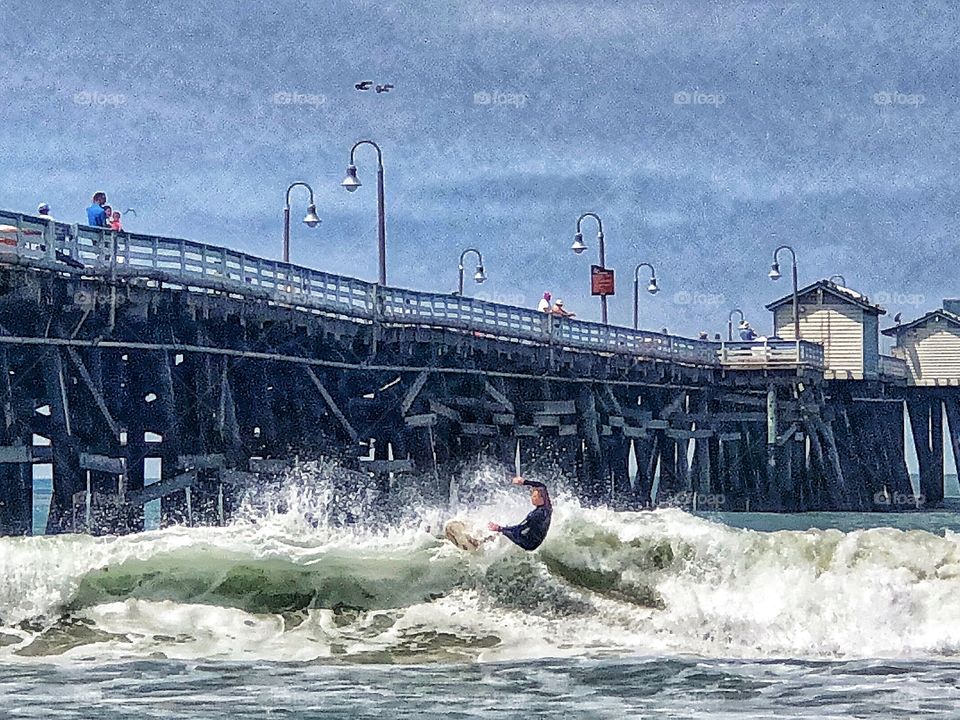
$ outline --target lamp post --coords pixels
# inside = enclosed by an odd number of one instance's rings
[[[738,313],[740,317],[740,323],[744,322],[745,318],[744,314],[742,310],[738,308],[734,308],[728,315],[728,341],[733,342],[733,314]]]
[[[605,268],[605,251],[604,236],[601,219],[596,213],[590,212],[585,212],[577,219],[577,229],[574,242],[571,247],[574,253],[579,255],[588,248],[583,241],[583,236],[581,230],[582,221],[587,217],[591,217],[595,219],[598,225],[599,263],[601,268]],[[607,301],[606,295],[600,295],[601,307],[601,319],[603,324],[608,324]]]
[[[659,290],[654,265],[644,262],[636,266],[634,274],[633,297],[633,326],[636,331],[638,328],[639,287],[639,272],[642,267],[649,267],[651,275],[647,290],[651,295],[655,295]]]
[[[357,175],[357,169],[355,163],[355,151],[362,145],[370,145],[376,149],[378,161],[377,180],[378,235],[378,281],[380,285],[386,285],[386,248],[385,225],[384,184],[384,170],[381,150],[378,144],[370,140],[360,140],[351,148],[350,158],[345,177],[341,184],[348,192],[355,192],[362,184]]]
[[[458,295],[462,297],[464,293],[464,259],[467,254],[471,252],[477,254],[478,262],[474,276],[474,279],[477,284],[482,284],[486,279],[483,263],[482,255],[479,250],[472,248],[467,248],[460,254],[458,269]]]
[[[308,209],[303,221],[307,226],[312,228],[317,226],[321,221],[316,212],[316,208],[314,200],[314,192],[310,185],[302,181],[298,181],[291,184],[287,189],[285,198],[284,215],[283,248],[283,262],[289,263],[290,259],[290,194],[293,188],[299,186],[306,187],[310,195]]]
[[[787,250],[790,252],[792,259],[792,277],[793,285],[792,302],[795,336],[795,340],[800,340],[800,328],[798,294],[797,267],[797,259],[796,254],[792,247],[788,245],[781,245],[773,252],[773,262],[768,276],[773,280],[778,280],[781,276],[779,265],[777,258],[780,251]]]
[[[830,277],[828,281],[838,284],[842,287],[847,287],[846,281],[844,276],[840,274],[835,274]],[[839,279],[839,283],[835,282]]]

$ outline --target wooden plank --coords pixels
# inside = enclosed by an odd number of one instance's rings
[[[567,414],[576,414],[576,408],[575,401],[552,401],[547,400],[543,401],[527,401],[522,404],[522,410],[536,414],[562,415]]]
[[[609,420],[609,425],[612,427],[624,427],[625,423],[625,419],[621,416],[610,415]]]
[[[498,435],[499,433],[497,426],[477,423],[461,423],[460,428],[462,433],[467,435],[486,436],[492,437]]]
[[[542,427],[559,427],[561,423],[558,415],[535,414],[533,417],[533,422],[535,426]]]
[[[644,429],[661,429],[665,430],[670,428],[670,424],[668,420],[648,420],[644,425]]]
[[[680,416],[681,420],[700,423],[723,422],[767,422],[767,412],[744,412],[723,412],[701,413],[692,413]]]
[[[361,461],[359,466],[360,470],[377,474],[408,472],[413,471],[414,467],[413,461],[409,459],[396,459],[394,460],[375,460]]]
[[[103,416],[112,433],[115,438],[120,439],[121,430],[119,425],[113,418],[102,395],[98,390],[82,360],[74,347],[67,346],[67,353],[80,374],[85,385],[93,397],[96,405]]]
[[[327,390],[316,375],[311,367],[307,366],[303,366],[305,371],[318,390],[333,414],[340,422],[354,443],[359,442],[359,436]]]
[[[624,437],[633,438],[647,438],[649,435],[644,428],[637,428],[626,425],[622,427],[621,432]]]
[[[714,431],[710,429],[699,429],[695,430],[677,429],[667,429],[665,432],[666,436],[671,438],[680,440],[699,439],[704,439],[712,437],[714,435]]]
[[[198,470],[219,469],[224,467],[225,463],[225,456],[222,454],[199,454],[195,455],[179,455],[176,466],[180,469],[191,469]]]
[[[515,424],[516,420],[516,416],[514,414],[506,413],[495,413],[493,416],[493,423],[497,425],[511,425]]]
[[[429,376],[428,372],[425,370],[420,372],[415,380],[405,393],[401,402],[400,409],[401,415],[405,415],[409,411],[426,382]]]
[[[110,474],[117,475],[124,474],[126,466],[124,458],[114,458],[96,454],[84,453],[80,453],[80,467],[83,469]]]
[[[17,446],[0,446],[0,464],[11,464],[30,463],[32,459],[31,447],[26,445],[21,445]]]
[[[140,506],[148,502],[162,498],[173,493],[190,487],[196,482],[197,476],[196,471],[192,470],[176,476],[170,479],[148,485],[139,491],[127,493],[124,499],[129,505]]]
[[[430,412],[447,418],[457,423],[461,422],[461,417],[459,412],[438,401],[430,399],[429,406]]]
[[[540,428],[535,426],[529,426],[519,425],[514,427],[514,435],[518,437],[539,437],[541,433]]]
[[[740,432],[721,432],[716,434],[720,441],[725,441],[727,442],[740,440],[742,436]]]
[[[408,416],[404,418],[405,424],[409,427],[430,427],[436,425],[437,419],[437,413],[426,413],[424,414],[420,414]]]
[[[489,381],[485,380],[484,385],[485,391],[499,403],[505,407],[508,413],[515,414],[515,409],[513,403],[502,393],[494,386]]]
[[[576,435],[578,430],[577,425],[573,424],[564,424],[559,426],[558,431],[558,435],[562,437],[571,436]]]
[[[642,410],[638,408],[624,408],[622,411],[622,416],[627,419],[631,420],[635,425],[639,425],[649,421],[652,419],[652,412],[647,410]]]
[[[283,472],[293,465],[289,459],[276,459],[250,458],[248,462],[248,467],[251,473],[279,474]]]
[[[794,436],[799,429],[799,424],[795,422],[789,426],[777,440],[777,445],[782,446],[788,443]]]
[[[736,393],[719,393],[716,399],[722,402],[749,405],[759,407],[766,407],[766,399],[765,395],[747,395]]]

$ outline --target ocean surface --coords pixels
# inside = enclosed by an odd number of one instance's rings
[[[519,521],[529,509],[527,495],[482,473],[469,480],[451,508],[416,502],[392,525],[329,522],[336,499],[327,471],[303,472],[282,497],[250,504],[230,527],[171,528],[122,537],[65,536],[0,538],[0,718],[454,718],[508,716],[583,718],[887,718],[960,717],[960,515],[948,512],[908,514],[691,514],[675,509],[635,513],[583,507],[559,491],[550,536],[538,551],[526,554],[500,538],[469,554],[435,537],[445,518],[458,517],[479,530],[487,520]],[[356,497],[356,517],[373,516],[369,498]]]

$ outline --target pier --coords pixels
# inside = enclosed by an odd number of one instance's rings
[[[778,338],[755,342],[711,342],[557,317],[526,309],[446,294],[417,292],[335,275],[192,241],[68,225],[18,213],[0,212],[0,391],[4,420],[0,442],[0,534],[31,533],[34,467],[53,465],[53,495],[46,532],[122,533],[143,529],[143,504],[159,499],[162,523],[227,523],[244,491],[282,473],[297,459],[330,458],[367,477],[385,499],[407,486],[445,498],[458,471],[483,460],[570,477],[582,502],[631,509],[668,504],[730,511],[907,510],[935,506],[943,500],[943,438],[960,450],[960,382],[932,382],[907,326],[884,331],[898,337],[893,356],[878,353],[878,318],[884,311],[848,290],[825,280],[799,291],[800,338],[791,336],[793,304],[779,301],[771,305]],[[905,460],[904,412],[908,413],[920,466],[920,494],[913,489]],[[145,484],[146,459],[160,458],[161,480]],[[960,328],[960,318],[942,310],[939,322]]]

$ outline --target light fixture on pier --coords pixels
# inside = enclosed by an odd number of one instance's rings
[[[575,254],[582,254],[587,248],[583,241],[582,233],[576,232],[575,239],[571,247],[571,248]]]
[[[633,291],[633,325],[635,330],[638,329],[639,311],[639,271],[644,267],[649,268],[651,274],[647,288],[648,293],[654,295],[659,292],[659,288],[654,265],[644,262],[639,264],[635,267]]]
[[[464,262],[465,256],[469,253],[473,253],[477,255],[477,264],[475,273],[473,277],[477,284],[482,284],[487,279],[484,268],[482,255],[478,249],[470,247],[464,250],[460,256],[458,266],[458,294],[462,297],[464,293],[464,275],[465,269]]]
[[[355,159],[356,150],[361,146],[368,145],[374,148],[377,153],[377,208],[378,230],[378,283],[382,286],[386,285],[386,251],[384,169],[382,151],[378,144],[371,140],[365,139],[355,143],[350,151],[349,162],[346,176],[340,185],[350,192],[354,192],[362,186],[357,174]]]
[[[314,192],[311,186],[305,182],[299,181],[290,184],[286,191],[284,211],[283,246],[283,262],[289,263],[290,259],[290,195],[293,188],[300,186],[306,188],[309,192],[309,201],[306,214],[303,220],[304,224],[311,228],[315,227],[320,224],[321,220],[317,214],[314,196]]]
[[[357,175],[357,167],[351,163],[347,168],[346,175],[341,184],[348,192],[353,192],[362,186],[362,184]]]
[[[798,281],[797,256],[793,248],[788,245],[781,245],[774,250],[773,255],[773,260],[769,276],[773,280],[778,280],[781,276],[780,267],[778,261],[778,256],[781,251],[787,251],[791,254],[792,264],[792,307],[794,330],[794,340],[801,340],[800,331]]]
[[[605,247],[602,221],[596,213],[590,212],[586,212],[579,217],[576,224],[576,230],[575,239],[571,248],[575,254],[579,255],[588,247],[583,243],[582,227],[582,223],[585,218],[590,217],[594,219],[598,225],[599,267],[606,271],[605,258]],[[604,325],[608,325],[607,300],[607,294],[603,293],[599,295],[601,304],[601,320]],[[610,294],[614,291],[611,287]]]
[[[780,267],[778,262],[774,261],[771,266],[771,269],[769,273],[769,278],[774,281],[780,279],[781,277]]]

